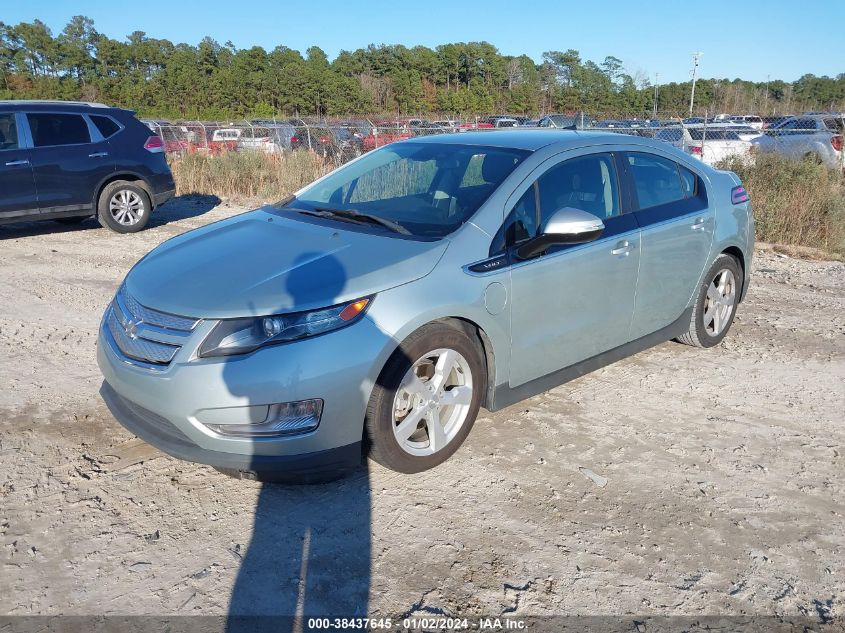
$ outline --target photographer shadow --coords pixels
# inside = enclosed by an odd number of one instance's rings
[[[227,633],[264,633],[308,630],[306,616],[366,617],[368,610],[371,569],[371,499],[368,469],[365,463],[355,471],[336,481],[318,484],[292,484],[262,483],[255,509],[253,529],[233,587],[226,624]],[[346,284],[345,270],[339,261],[330,255],[309,254],[301,255],[286,276],[286,293],[294,306],[303,305],[317,293],[328,298],[327,304],[340,295]],[[223,377],[233,395],[239,395],[235,373],[237,359],[224,364]],[[280,400],[284,399],[285,385],[297,380],[297,372],[294,366],[285,377],[276,379]],[[291,311],[289,306],[279,306],[279,312]]]

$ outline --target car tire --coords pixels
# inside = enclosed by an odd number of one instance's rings
[[[716,259],[702,279],[696,298],[688,332],[677,338],[678,342],[701,348],[709,348],[717,345],[725,338],[732,324],[741,294],[744,277],[738,261],[732,256],[723,253]]]
[[[415,331],[402,342],[386,363],[371,394],[365,418],[365,442],[371,459],[390,469],[404,473],[417,473],[437,466],[450,457],[462,444],[474,424],[486,386],[486,366],[478,343],[473,335],[457,323],[433,322]]]
[[[133,233],[141,230],[146,226],[152,211],[152,205],[148,194],[143,188],[132,182],[119,180],[108,184],[100,194],[97,205],[97,217],[102,226],[119,233]]]

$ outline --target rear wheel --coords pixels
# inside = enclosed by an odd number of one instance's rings
[[[385,466],[402,473],[414,473],[433,468],[449,458],[460,446],[468,435],[477,416],[482,394],[486,388],[484,365],[478,346],[468,333],[459,327],[444,323],[431,323],[411,334],[392,355],[373,390],[366,415],[366,429],[371,458]]]
[[[119,233],[131,233],[139,231],[147,224],[152,210],[152,204],[146,191],[134,183],[126,181],[116,181],[107,185],[101,193],[98,202],[98,219],[101,225]]]
[[[731,326],[739,299],[743,277],[741,269],[736,259],[728,254],[721,254],[706,273],[699,288],[688,332],[676,339],[680,342],[697,347],[708,348],[719,344],[727,334]]]

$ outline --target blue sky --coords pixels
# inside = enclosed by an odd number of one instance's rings
[[[357,3],[349,0],[290,1],[218,0],[144,0],[138,3],[110,0],[0,0],[0,21],[13,24],[40,18],[58,34],[71,15],[82,14],[93,18],[99,32],[121,39],[134,30],[145,31],[149,36],[194,44],[208,34],[222,43],[230,39],[238,48],[260,45],[269,50],[280,44],[303,51],[310,45],[319,45],[332,59],[340,49],[353,49],[375,43],[434,46],[446,42],[488,40],[504,54],[526,53],[539,62],[543,51],[577,49],[583,58],[598,61],[611,54],[623,60],[628,71],[646,73],[653,82],[657,72],[660,82],[688,80],[693,50],[703,51],[699,76],[764,81],[769,77],[793,80],[805,73],[834,76],[845,71],[842,55],[833,53],[845,40],[845,1],[821,0],[808,3],[798,12],[795,1],[713,0],[696,3],[667,0],[646,3],[599,0],[515,2],[511,0],[388,2],[378,0]]]

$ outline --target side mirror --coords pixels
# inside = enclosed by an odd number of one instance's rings
[[[582,210],[570,207],[565,207],[555,212],[549,219],[539,235],[525,243],[517,249],[517,254],[520,259],[529,259],[545,251],[553,245],[578,244],[590,242],[601,236],[605,227],[601,219],[594,215]]]

